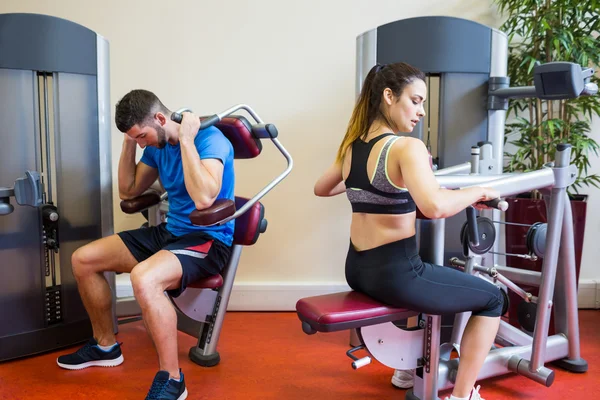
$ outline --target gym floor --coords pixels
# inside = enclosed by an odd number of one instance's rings
[[[392,370],[376,362],[355,371],[350,367],[350,360],[345,354],[348,348],[349,333],[342,332],[309,336],[304,334],[295,313],[268,313],[230,312],[226,316],[219,347],[222,362],[214,368],[202,368],[192,363],[187,356],[188,349],[195,344],[195,339],[183,333],[178,334],[181,367],[185,375],[190,399],[327,399],[404,399],[405,391],[393,387],[390,382]],[[78,371],[66,371],[57,366],[55,360],[58,355],[74,350],[77,346],[63,350],[0,364],[0,400],[27,399],[144,399],[157,369],[157,360],[154,349],[141,320],[120,325],[118,339],[123,344],[124,364],[114,368],[90,368]],[[600,310],[580,310],[581,342],[582,357],[588,361],[589,369],[586,374],[572,374],[556,368],[556,378],[552,388],[547,388],[524,377],[511,374],[481,382],[481,393],[486,400],[503,399],[600,399]]]

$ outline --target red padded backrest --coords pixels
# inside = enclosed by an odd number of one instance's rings
[[[242,215],[235,219],[234,244],[246,245],[246,246],[254,244],[257,240],[260,233],[260,227],[264,217],[264,207],[260,202],[256,202],[253,206]],[[250,199],[235,196],[236,209],[238,210]]]
[[[248,120],[243,116],[237,115],[230,115],[215,124],[215,125],[227,138],[233,145],[235,159],[245,159],[258,157],[262,150],[262,144],[260,140],[255,138],[252,132],[252,126]],[[247,246],[255,243],[260,235],[260,227],[264,217],[264,206],[258,201],[246,212],[235,220],[234,243]],[[249,199],[241,197],[235,197],[236,209],[240,209]]]
[[[262,144],[260,140],[256,139],[252,133],[252,126],[245,117],[236,115],[230,115],[215,124],[216,127],[223,132],[223,133],[232,144],[234,149],[234,157],[237,159],[245,159],[257,157],[262,152]]]

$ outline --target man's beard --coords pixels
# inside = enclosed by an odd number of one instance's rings
[[[156,123],[155,129],[157,133],[157,143],[156,147],[160,149],[164,148],[166,145],[167,141],[166,137],[166,133],[163,127],[157,124]]]

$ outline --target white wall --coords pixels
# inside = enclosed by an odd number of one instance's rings
[[[588,199],[586,225],[580,274],[579,285],[579,306],[582,308],[600,308],[600,246],[598,246],[598,236],[600,232],[600,189],[592,187],[581,192],[589,195]],[[600,143],[600,118],[596,117],[592,120],[591,133],[591,137]],[[600,174],[600,160],[592,155],[590,173]]]
[[[241,102],[251,105],[265,120],[278,125],[281,141],[294,157],[295,167],[290,176],[264,199],[269,228],[256,245],[244,250],[233,301],[241,307],[263,307],[271,292],[281,308],[289,307],[302,295],[334,289],[345,285],[343,266],[348,243],[350,208],[345,198],[321,199],[312,195],[314,181],[332,161],[348,120],[354,102],[355,38],[361,33],[393,20],[426,15],[446,15],[469,19],[494,27],[499,27],[499,18],[490,0],[424,0],[417,2],[393,0],[310,0],[298,1],[256,0],[252,2],[123,0],[86,1],[78,0],[1,0],[0,12],[29,12],[53,15],[79,23],[97,32],[109,40],[111,61],[111,105],[132,88],[145,88],[156,92],[169,108],[189,106],[199,113],[211,113]],[[269,145],[260,159],[239,162],[237,170],[237,194],[252,194],[286,166],[277,151]],[[600,279],[600,273],[594,261],[600,259],[600,249],[594,247],[590,236],[598,232],[600,193],[590,190],[590,207],[582,278]],[[142,222],[140,218],[123,215],[118,207],[116,176],[122,136],[113,126],[112,138],[115,214],[115,231],[137,227]],[[407,40],[419,41],[419,32],[415,32]],[[600,165],[596,161],[594,168],[598,172]]]

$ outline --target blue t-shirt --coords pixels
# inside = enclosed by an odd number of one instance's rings
[[[169,208],[167,215],[167,229],[174,235],[179,236],[196,231],[203,231],[218,240],[229,246],[233,243],[234,220],[227,222],[226,224],[206,227],[193,225],[189,219],[189,214],[196,209],[194,202],[188,193],[185,185],[180,144],[172,145],[167,142],[166,146],[161,149],[149,146],[145,148],[141,161],[150,167],[157,168],[161,182],[168,194]],[[194,141],[197,150],[201,159],[219,159],[224,166],[221,190],[216,199],[224,198],[234,200],[234,154],[232,145],[217,127],[210,127],[199,131]]]

